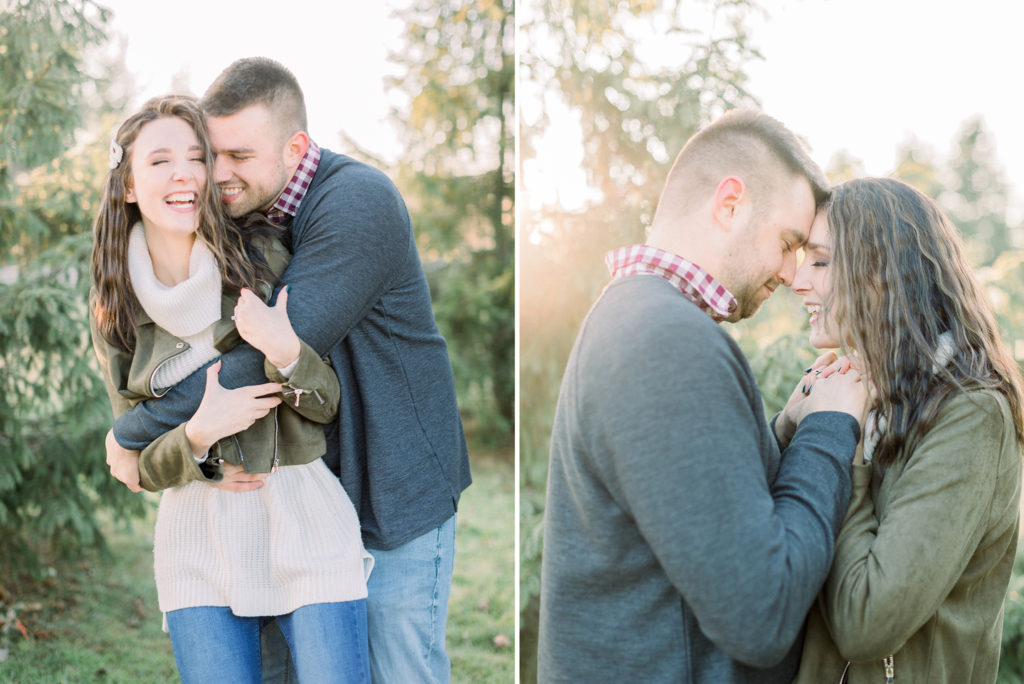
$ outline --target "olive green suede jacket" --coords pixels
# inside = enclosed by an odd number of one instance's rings
[[[140,455],[140,484],[147,490],[156,491],[185,484],[194,480],[217,481],[223,477],[220,461],[242,466],[250,473],[267,473],[276,465],[300,465],[314,461],[325,453],[326,445],[322,424],[330,422],[337,414],[340,391],[338,380],[328,361],[321,358],[303,341],[298,363],[287,381],[269,362],[264,363],[267,380],[283,383],[283,403],[246,430],[222,439],[212,447],[205,463],[197,463],[183,425],[174,427],[151,443]],[[160,396],[151,383],[158,366],[188,348],[188,344],[158,327],[139,306],[135,318],[136,343],[134,352],[126,352],[111,345],[99,334],[94,317],[90,314],[92,340],[115,418],[142,401]],[[225,352],[242,341],[231,319],[239,291],[225,287],[221,301],[221,319],[214,324],[214,343],[218,351]],[[260,293],[267,302],[280,275],[290,260],[289,252],[279,242],[259,239],[258,244],[274,275],[273,282],[261,282]]]
[[[948,398],[933,426],[906,448],[902,458],[881,475],[870,465],[854,466],[852,498],[836,544],[835,557],[828,579],[809,616],[797,683],[806,684],[837,683],[848,665],[847,684],[886,682],[884,659],[891,655],[896,683],[979,684],[996,682],[1003,620],[1003,605],[1018,542],[1022,460],[1008,401],[996,391],[968,391]]]

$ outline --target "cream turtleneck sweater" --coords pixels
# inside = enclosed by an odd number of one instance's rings
[[[141,306],[157,325],[188,344],[188,349],[158,367],[152,382],[155,393],[161,394],[220,354],[214,346],[212,325],[220,318],[222,287],[221,279],[216,259],[202,240],[196,238],[190,257],[189,278],[173,286],[165,285],[156,277],[142,222],[135,225],[130,234],[128,252],[128,266],[133,288]]]

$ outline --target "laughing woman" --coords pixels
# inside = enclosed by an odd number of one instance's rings
[[[287,292],[281,292],[274,307],[265,303],[290,257],[271,226],[251,223],[244,231],[225,214],[209,169],[213,160],[203,116],[193,98],[172,96],[152,99],[120,126],[111,147],[111,165],[95,227],[90,306],[93,340],[115,416],[141,401],[162,395],[167,389],[243,339],[266,356],[266,373],[275,383],[226,391],[218,382],[219,361],[207,370],[207,389],[196,415],[151,444],[138,459],[138,480],[145,489],[163,490],[153,542],[157,590],[182,682],[260,682],[260,626],[275,617],[290,646],[300,679],[310,682],[369,682],[365,608],[366,578],[373,561],[364,550],[355,509],[321,459],[325,446],[322,425],[337,413],[339,386],[333,370],[296,336],[287,317]],[[212,487],[226,467],[221,460],[252,473],[271,473],[259,489],[239,493]]]
[[[934,202],[905,183],[888,179],[859,179],[840,184],[812,227],[805,258],[792,284],[812,313],[810,342],[818,348],[842,348],[869,378],[874,392],[861,452],[853,463],[853,495],[840,532],[829,577],[809,617],[798,683],[875,683],[887,681],[953,684],[995,682],[999,659],[1004,598],[1017,548],[1024,420],[1020,372],[1000,337],[981,287],[968,266],[955,229]],[[787,436],[786,409],[775,424],[781,440]]]

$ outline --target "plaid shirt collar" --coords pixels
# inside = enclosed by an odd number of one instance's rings
[[[717,322],[727,319],[735,310],[738,304],[734,296],[719,282],[697,265],[679,256],[648,245],[636,244],[618,248],[607,253],[605,260],[613,279],[637,274],[654,275],[664,278],[680,290],[684,296],[708,314]]]
[[[314,141],[310,140],[310,144],[295,173],[274,204],[267,212],[267,216],[273,223],[281,223],[289,216],[294,217],[318,167],[320,156],[320,149]]]

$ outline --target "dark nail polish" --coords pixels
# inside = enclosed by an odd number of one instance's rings
[[[804,369],[803,373],[805,374],[810,372],[813,368],[814,367],[809,367],[806,369]]]

